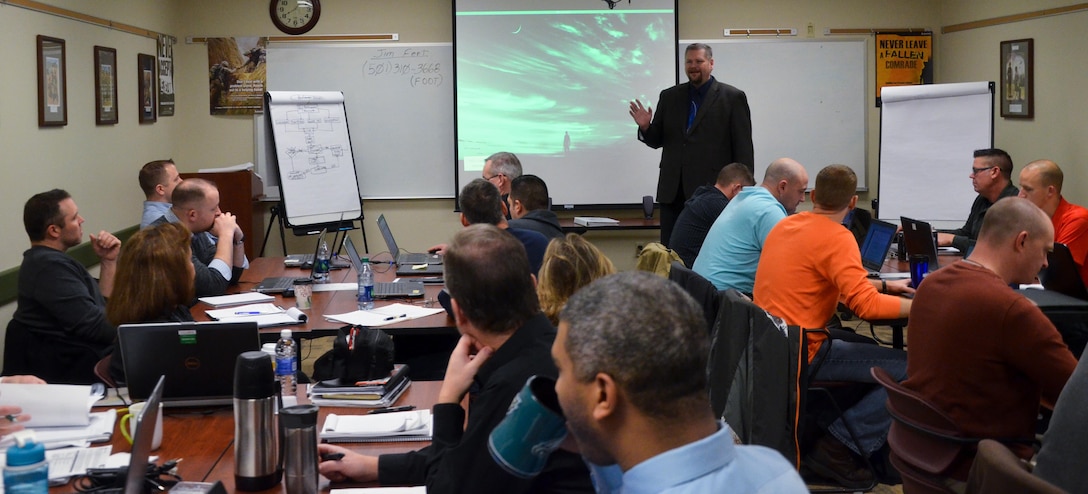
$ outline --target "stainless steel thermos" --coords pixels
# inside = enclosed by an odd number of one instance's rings
[[[284,460],[284,481],[287,494],[316,494],[318,490],[318,457],[317,448],[318,440],[317,425],[318,407],[314,405],[299,405],[284,408],[280,412],[280,422],[283,430]]]
[[[270,356],[260,351],[252,351],[240,354],[236,361],[234,381],[234,409],[235,439],[234,444],[235,486],[238,491],[258,491],[268,489],[280,483],[282,472],[280,430],[277,420],[278,392]]]

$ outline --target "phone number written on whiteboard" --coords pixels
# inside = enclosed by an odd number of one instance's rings
[[[399,52],[392,50],[383,49],[370,59],[364,62],[362,69],[363,77],[403,77],[411,87],[428,86],[441,86],[444,79],[440,62],[420,61],[429,59],[429,50],[409,49]]]

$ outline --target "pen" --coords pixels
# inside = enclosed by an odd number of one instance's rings
[[[388,321],[401,318],[406,318],[408,314],[400,314],[402,315],[394,316],[389,316],[384,319],[384,321]]]
[[[382,408],[372,410],[367,414],[377,414],[397,412],[414,410],[416,407],[412,405],[405,405],[407,406],[402,406]]]
[[[238,311],[233,314],[237,315],[261,315],[262,313],[258,311]]]
[[[8,414],[3,417],[4,418],[13,423],[17,422],[19,420],[18,419],[17,415],[13,414]]]
[[[339,461],[345,456],[344,453],[330,453],[321,455],[321,461]]]

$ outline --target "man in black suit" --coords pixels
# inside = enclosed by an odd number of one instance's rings
[[[695,42],[685,49],[685,69],[690,81],[661,91],[656,114],[638,99],[630,103],[630,114],[639,127],[638,138],[653,149],[662,148],[657,195],[657,201],[661,207],[661,243],[668,245],[674,224],[687,200],[699,186],[712,184],[721,168],[731,162],[741,162],[753,170],[754,156],[750,112],[745,93],[737,88],[717,81],[710,75],[714,65],[711,46]]]

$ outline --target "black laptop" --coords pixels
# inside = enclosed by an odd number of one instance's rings
[[[314,271],[316,267],[312,261],[309,266],[310,272],[308,277],[299,278],[297,277],[269,277],[262,280],[254,289],[254,291],[267,294],[281,294],[288,290],[293,288],[294,282],[299,279],[313,279]],[[323,230],[318,239],[312,259],[315,259],[318,252],[327,232]],[[330,262],[330,270],[331,268],[331,260]]]
[[[428,253],[411,253],[403,251],[399,248],[383,215],[379,215],[377,219],[377,225],[390,253],[393,257],[397,267],[396,274],[404,276],[413,275],[442,275],[442,265],[443,260],[441,255]]]
[[[243,322],[202,322],[127,324],[118,327],[118,335],[129,395],[134,401],[143,400],[150,396],[160,376],[165,376],[166,384],[163,399],[164,406],[231,405],[233,396],[233,377],[236,358],[241,352],[261,350],[257,322]]]
[[[397,281],[395,282],[376,282],[374,285],[373,294],[374,298],[393,298],[416,297],[423,297],[425,288],[423,283],[418,281]],[[346,238],[344,246],[350,261],[358,274],[362,267],[362,261],[353,243],[350,238]]]
[[[862,263],[872,277],[881,276],[880,272],[886,260],[897,229],[896,225],[876,219],[872,219],[860,248]]]
[[[940,268],[938,258],[938,252],[936,242],[931,225],[928,222],[916,220],[905,217],[901,217],[901,222],[903,233],[903,240],[905,244],[908,257],[919,254],[928,256],[928,272],[933,272]]]
[[[1054,291],[1083,300],[1088,300],[1088,292],[1080,275],[1080,267],[1076,264],[1068,247],[1064,244],[1055,242],[1053,251],[1048,254],[1048,267],[1039,272],[1039,279],[1046,290]]]

